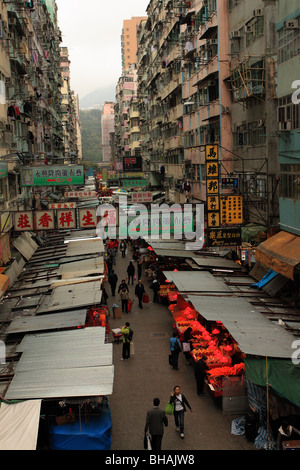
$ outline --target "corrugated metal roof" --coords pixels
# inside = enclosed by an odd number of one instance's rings
[[[25,265],[25,260],[20,253],[16,256],[16,258],[11,265],[5,272],[5,276],[6,275],[9,277],[10,281],[10,287],[13,285],[22,271]]]
[[[99,254],[104,252],[104,247],[103,240],[99,238],[95,239],[81,240],[72,241],[68,242],[67,253],[66,251],[66,256],[73,256],[85,254],[99,253]]]
[[[163,275],[164,274],[168,280],[174,282],[179,292],[204,292],[202,293],[211,292],[230,293],[231,291],[229,287],[221,280],[215,277],[210,273],[206,271],[197,271],[193,272],[185,271],[164,271]]]
[[[251,355],[264,356],[282,358],[291,358],[291,345],[295,338],[288,331],[281,327],[273,324],[270,320],[266,318],[248,302],[245,299],[210,295],[211,296],[188,295],[187,298],[193,305],[196,311],[208,321],[221,321],[225,327],[237,342],[242,352]]]
[[[54,288],[51,294],[44,296],[42,304],[38,307],[36,312],[37,314],[72,309],[83,306],[94,305],[100,304],[102,295],[100,281],[92,281],[88,282]]]
[[[241,270],[242,266],[238,264],[233,261],[225,259],[221,257],[216,257],[218,256],[210,257],[204,256],[202,257],[194,257],[193,260],[198,266],[202,267],[215,269],[217,268],[226,269]]]
[[[31,331],[39,331],[55,329],[59,329],[80,326],[84,326],[86,319],[86,309],[74,312],[70,312],[59,314],[60,313],[46,315],[36,316],[21,316],[15,317],[11,323],[8,327],[5,333],[8,334],[23,333]]]
[[[36,242],[32,239],[31,235],[27,232],[23,232],[18,238],[13,241],[13,244],[16,249],[22,254],[27,261],[31,259],[31,258],[38,248],[38,246]]]
[[[64,397],[77,397],[107,395],[112,394],[114,373],[113,360],[113,348],[111,343],[105,345],[105,328],[97,327],[86,328],[66,331],[32,335],[26,335],[17,348],[17,352],[21,352],[22,356],[17,365],[14,377],[5,395],[6,399],[59,398]]]
[[[175,257],[188,259],[186,258],[192,258],[196,255],[195,254],[193,251],[187,250],[179,251],[181,250],[162,249],[154,249],[156,254],[159,256],[170,257]]]
[[[104,261],[103,256],[95,258],[90,258],[83,260],[75,262],[64,264],[60,266],[57,272],[63,279],[68,279],[96,274],[100,275],[104,273]]]

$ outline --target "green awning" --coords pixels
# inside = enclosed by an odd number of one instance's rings
[[[259,358],[253,358],[247,357],[244,362],[245,364],[245,372],[248,379],[257,385],[266,387],[267,383],[266,377],[268,372],[268,381],[270,388],[274,390],[279,395],[283,397],[298,407],[300,407],[300,364],[294,364],[291,360],[287,360]],[[293,352],[291,349],[291,356]]]

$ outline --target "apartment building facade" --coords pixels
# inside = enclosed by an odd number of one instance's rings
[[[278,159],[280,166],[280,196],[279,200],[280,210],[280,225],[281,229],[295,234],[300,236],[300,8],[298,0],[279,0],[277,7],[276,31],[278,36],[278,77],[277,84],[278,106]]]
[[[113,102],[105,102],[101,114],[101,137],[102,157],[104,163],[110,163],[112,158],[111,145],[110,146],[111,133],[114,132],[115,122],[115,109],[114,111],[115,106]]]
[[[131,64],[136,64],[137,60],[137,32],[139,25],[142,20],[147,19],[144,17],[132,17],[131,19],[127,19],[123,21],[123,25],[121,39],[121,45],[122,67],[122,72],[124,72],[128,69]]]

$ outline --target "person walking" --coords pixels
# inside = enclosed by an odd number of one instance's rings
[[[174,391],[171,394],[170,400],[169,400],[171,404],[174,403],[174,417],[176,429],[180,433],[180,437],[184,439],[184,414],[186,411],[186,407],[188,407],[192,413],[192,409],[189,403],[184,394],[181,393],[180,385],[179,387],[178,385],[174,387]]]
[[[124,240],[122,240],[120,244],[120,250],[122,254],[122,258],[125,258],[126,248],[126,244]]]
[[[185,343],[186,350],[185,351],[183,347],[186,364],[189,365],[190,365],[190,361],[191,355],[190,357],[190,352],[192,349],[192,344],[193,338],[192,333],[192,329],[193,328],[189,327],[184,331],[183,336],[183,343]]]
[[[197,393],[199,396],[203,395],[204,391],[204,382],[206,375],[206,370],[208,370],[208,367],[205,361],[207,359],[204,355],[201,359],[199,359],[195,365],[194,373],[197,385]]]
[[[128,313],[128,308],[129,294],[125,287],[124,286],[120,292],[120,298],[122,305],[122,312]]]
[[[181,350],[181,346],[180,341],[178,337],[178,333],[176,332],[174,332],[172,337],[170,339],[170,349],[172,360],[172,365],[173,369],[178,370],[178,360],[179,354]]]
[[[109,253],[106,258],[107,270],[108,268],[108,274],[110,274],[112,270],[113,265],[113,261],[111,256],[110,255]]]
[[[139,304],[139,308],[143,308],[142,302],[143,296],[145,292],[145,290],[144,286],[141,281],[140,278],[135,288],[135,294],[138,298]]]
[[[140,257],[138,261],[138,280],[141,279],[142,275],[143,259],[143,257]]]
[[[116,258],[117,252],[114,244],[109,250],[109,252],[111,256],[113,263],[113,265],[116,265]]]
[[[130,284],[130,280],[132,281],[132,285],[134,284],[134,280],[135,268],[131,260],[127,268],[128,280],[128,284]]]
[[[153,403],[153,408],[147,411],[146,417],[145,430],[145,434],[147,433],[148,429],[151,436],[151,446],[153,451],[161,451],[162,440],[164,432],[164,427],[168,427],[168,419],[164,411],[159,408],[160,400],[159,398],[154,398]]]
[[[102,294],[101,302],[103,305],[107,305],[107,303],[108,295],[104,286],[102,284],[101,288]]]
[[[159,303],[158,293],[160,289],[160,287],[159,283],[157,279],[154,279],[151,285],[150,284],[150,289],[154,290],[153,291],[153,302],[155,303]]]
[[[126,322],[124,326],[121,328],[121,332],[123,336],[123,343],[122,352],[122,356],[121,360],[125,360],[130,358],[130,343],[132,338],[133,332],[131,328],[130,327],[130,323],[128,322]]]
[[[127,283],[126,282],[124,278],[118,288],[118,293],[120,293],[120,292],[124,287],[127,291],[128,292],[129,292],[129,288]]]
[[[112,270],[108,277],[108,281],[111,287],[112,296],[115,296],[115,292],[118,279],[118,277],[116,273]]]

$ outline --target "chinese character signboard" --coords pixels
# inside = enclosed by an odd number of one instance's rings
[[[121,186],[126,187],[143,187],[147,186],[148,183],[147,180],[143,179],[135,180],[131,180],[125,179],[127,180],[122,180],[121,185]]]
[[[59,203],[49,203],[48,205],[48,209],[75,209],[77,205],[76,204],[75,202],[63,202]]]
[[[86,190],[82,190],[80,191],[68,191],[64,193],[64,197],[67,198],[77,198],[92,197],[97,196],[97,192],[96,191]]]
[[[222,189],[238,189],[239,187],[239,179],[237,178],[225,177],[227,178],[222,178]]]
[[[57,228],[60,229],[66,229],[64,228],[70,229],[74,229],[77,227],[75,214],[75,210],[73,209],[69,209],[65,210],[61,209],[57,211]]]
[[[84,229],[85,228],[94,228],[97,226],[97,222],[96,209],[79,209],[79,222],[80,228]]]
[[[219,191],[220,187],[219,178],[219,158],[218,145],[206,145],[206,182],[207,204],[207,209],[208,213],[207,218],[207,224],[208,228],[219,227],[220,225],[220,200]]]
[[[235,225],[243,223],[243,200],[242,196],[223,196],[220,198],[221,210],[221,224],[228,225]]]
[[[14,227],[16,231],[33,231],[34,229],[33,212],[31,211],[23,211],[21,212],[15,212],[14,215]]]
[[[45,210],[47,211],[38,211],[34,212],[35,220],[35,229],[38,230],[54,230],[55,226],[55,222],[54,213],[53,211],[49,211]]]
[[[128,171],[130,172],[134,171],[134,172],[138,171],[142,171],[142,157],[140,156],[136,156],[138,157],[123,157],[123,170],[124,172]]]
[[[216,229],[209,229],[207,232],[207,247],[222,247],[237,246],[241,245],[241,228],[228,229],[222,228]]]
[[[133,192],[131,196],[132,202],[133,203],[148,203],[152,202],[153,198],[152,192]]]
[[[26,187],[45,187],[50,186],[83,185],[85,180],[84,169],[82,165],[63,165],[59,166],[55,166],[27,167],[21,170],[21,186]]]

